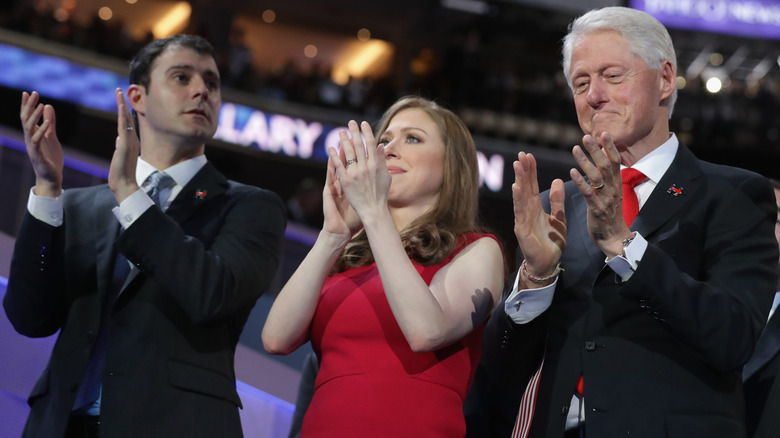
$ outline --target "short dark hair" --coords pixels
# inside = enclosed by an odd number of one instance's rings
[[[142,85],[147,88],[147,93],[150,82],[150,73],[154,62],[165,49],[171,46],[180,46],[192,49],[202,55],[209,55],[216,61],[217,55],[212,45],[202,37],[195,35],[180,34],[156,40],[148,44],[137,53],[130,62],[129,84],[135,84]]]

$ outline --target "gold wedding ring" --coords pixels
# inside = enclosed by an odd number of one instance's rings
[[[604,187],[604,183],[601,183],[601,184],[597,186],[591,185],[591,187],[595,190],[599,190],[603,188]]]

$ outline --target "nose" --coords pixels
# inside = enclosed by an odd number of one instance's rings
[[[399,149],[397,140],[394,139],[385,144],[384,149],[385,154],[386,158],[399,158]]]
[[[209,89],[205,79],[200,76],[195,76],[191,82],[192,86],[192,94],[194,99],[199,97],[205,100],[209,97],[210,90]]]
[[[589,105],[594,108],[598,108],[600,105],[608,100],[606,85],[602,79],[602,78],[597,76],[591,80],[587,93],[586,100]]]

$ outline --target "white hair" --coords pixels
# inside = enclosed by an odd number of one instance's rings
[[[676,73],[677,69],[677,59],[671,38],[666,28],[656,19],[645,12],[625,7],[606,7],[600,9],[592,10],[574,20],[569,26],[569,33],[563,38],[562,59],[563,72],[570,87],[572,87],[570,66],[573,48],[580,37],[600,31],[607,30],[616,32],[624,38],[634,54],[641,58],[650,69],[660,69],[663,61],[670,61]],[[676,86],[668,98],[669,118],[671,116],[677,96]]]

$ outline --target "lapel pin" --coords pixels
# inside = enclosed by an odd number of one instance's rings
[[[206,190],[196,189],[194,197],[197,199],[202,199],[206,198],[207,194],[207,192]]]
[[[675,185],[677,184],[673,184],[667,189],[667,193],[671,194],[676,197],[680,195],[682,195],[683,188],[681,187],[679,188]]]

